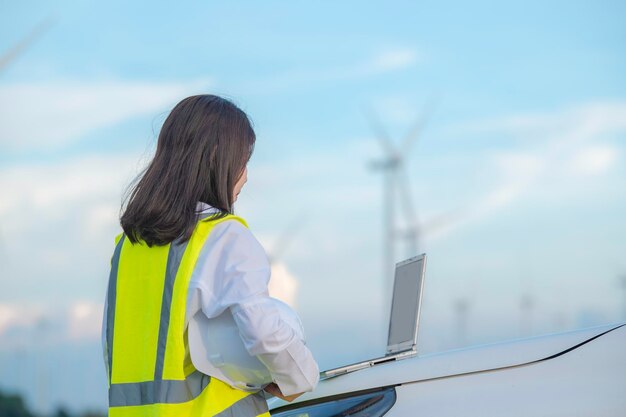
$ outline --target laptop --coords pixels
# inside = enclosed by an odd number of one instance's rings
[[[400,262],[396,264],[390,317],[386,352],[385,356],[327,370],[320,373],[321,380],[373,366],[380,363],[388,362],[415,356],[417,352],[416,345],[421,301],[426,262],[426,254],[422,254]]]

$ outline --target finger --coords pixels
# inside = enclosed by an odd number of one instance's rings
[[[277,386],[272,384],[270,384],[264,388],[266,391],[275,396],[280,396],[281,394],[281,393]]]

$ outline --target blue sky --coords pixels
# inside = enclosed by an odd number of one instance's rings
[[[308,342],[323,369],[383,352],[387,316],[382,268],[382,177],[367,166],[382,153],[363,110],[372,108],[397,144],[425,108],[431,111],[420,137],[407,156],[406,166],[419,219],[427,231],[419,247],[429,255],[420,337],[420,351],[427,352],[624,320],[617,277],[626,273],[625,249],[626,53],[626,5],[622,2],[367,2],[184,2],[179,4],[147,2],[35,2],[3,3],[0,18],[0,54],[9,50],[41,22],[50,19],[50,27],[0,73],[0,258],[3,264],[0,297],[0,386],[24,391],[35,408],[45,409],[62,400],[74,408],[103,407],[105,382],[99,354],[99,322],[118,209],[123,189],[149,158],[159,129],[168,111],[183,97],[199,93],[221,94],[235,101],[252,118],[258,139],[238,208],[268,251],[295,221],[294,238],[279,259],[280,270],[298,283],[293,298],[307,330]],[[458,336],[454,304],[460,297],[469,300],[466,338]],[[82,381],[80,400],[51,371],[61,359],[66,363],[64,377]],[[10,375],[20,369],[40,376],[49,390],[37,391]],[[531,295],[534,304],[528,319],[521,320],[520,296]],[[397,261],[412,254],[398,242]]]

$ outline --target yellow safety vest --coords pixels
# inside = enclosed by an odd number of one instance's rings
[[[200,218],[190,239],[182,244],[177,240],[168,245],[148,247],[143,241],[133,245],[122,233],[116,237],[116,247],[112,258],[107,297],[106,354],[108,377],[109,416],[114,417],[181,417],[270,416],[263,391],[247,392],[234,388],[220,380],[202,373],[193,366],[189,354],[187,333],[184,327],[188,285],[203,244],[216,224],[233,218],[248,226],[242,217],[231,215],[213,221],[207,214]]]

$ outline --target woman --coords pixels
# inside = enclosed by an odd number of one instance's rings
[[[233,205],[247,178],[247,165],[254,148],[255,134],[245,113],[230,101],[214,95],[196,95],[183,100],[175,106],[165,121],[159,135],[155,156],[133,187],[120,220],[123,232],[116,237],[103,320],[103,346],[109,386],[109,416],[269,416],[264,391],[289,401],[314,388],[319,380],[319,369],[310,351],[283,320],[269,297],[267,289],[270,273],[269,262],[261,246],[249,230],[244,219],[233,214]],[[258,357],[271,373],[274,381],[259,392],[247,392],[234,388],[217,378],[208,376],[197,369],[198,360],[189,351],[198,351],[197,341],[188,337],[188,323],[197,314],[215,317],[229,308],[248,352]]]

